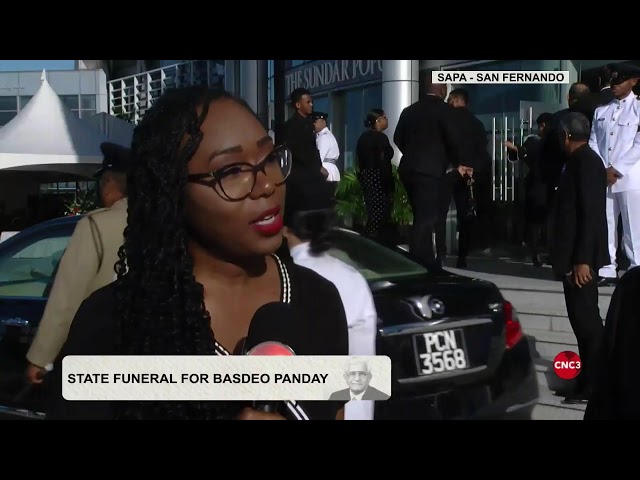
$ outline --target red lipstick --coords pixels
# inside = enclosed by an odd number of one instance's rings
[[[250,224],[254,230],[266,236],[271,236],[280,232],[283,227],[283,220],[282,215],[280,215],[281,207],[275,207],[264,212]]]

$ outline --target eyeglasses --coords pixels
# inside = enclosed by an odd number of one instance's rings
[[[354,378],[361,377],[366,377],[368,376],[368,372],[360,371],[352,371],[346,373],[347,376],[352,379]]]
[[[197,183],[214,189],[224,199],[230,201],[240,201],[249,197],[256,185],[258,172],[262,172],[272,182],[277,186],[282,185],[290,173],[292,164],[292,156],[289,149],[283,145],[275,148],[266,158],[254,165],[247,163],[234,163],[212,172],[188,175],[187,180],[193,183]]]

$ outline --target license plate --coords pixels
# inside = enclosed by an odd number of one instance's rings
[[[418,334],[413,336],[418,372],[421,375],[430,375],[448,372],[453,372],[469,368],[469,362],[465,344],[463,329],[453,329],[451,330],[445,330],[429,332]]]

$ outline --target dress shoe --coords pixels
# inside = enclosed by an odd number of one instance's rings
[[[592,394],[593,388],[588,383],[586,386],[584,382],[580,382],[573,390],[570,394],[566,395],[563,403],[572,404],[576,404],[587,403]]]
[[[565,397],[563,403],[570,404],[578,404],[587,403],[590,397],[590,391],[579,391],[570,394]]]
[[[598,279],[597,284],[599,287],[603,287],[612,286],[616,285],[618,279],[613,277],[605,277],[599,276]]]

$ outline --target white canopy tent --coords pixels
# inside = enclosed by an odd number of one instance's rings
[[[92,176],[99,167],[103,159],[99,144],[109,140],[91,123],[78,118],[77,114],[67,108],[49,84],[43,70],[41,86],[25,108],[13,119],[0,130],[0,170],[12,170],[67,173],[87,177]]]

